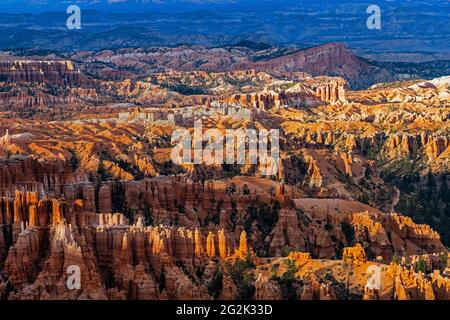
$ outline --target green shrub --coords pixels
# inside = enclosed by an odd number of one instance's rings
[[[282,276],[276,279],[280,287],[282,294],[284,300],[298,300],[298,295],[296,285],[297,280],[295,275],[298,270],[296,266],[294,260],[288,259],[284,261],[286,269]]]
[[[427,271],[427,265],[425,259],[421,256],[416,263],[414,267],[415,271],[418,272],[426,273]]]
[[[250,254],[244,259],[237,259],[233,264],[229,263],[226,264],[227,271],[230,275],[234,283],[237,287],[239,292],[239,299],[244,300],[248,300],[252,299],[255,291],[254,281],[255,282],[254,272],[255,266],[252,259]]]
[[[287,257],[291,252],[295,251],[294,248],[287,245],[285,246],[281,249],[280,253],[282,257]]]
[[[391,262],[397,264],[398,266],[401,262],[401,259],[395,252],[394,254]]]

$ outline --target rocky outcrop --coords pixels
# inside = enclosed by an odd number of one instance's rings
[[[36,192],[40,197],[44,197],[46,193],[53,192],[57,195],[61,195],[66,185],[69,185],[74,180],[70,166],[68,163],[59,159],[50,160],[44,163],[33,157],[19,157],[10,161],[0,160],[2,164],[0,171],[0,191],[2,196],[10,196],[15,194],[16,190],[22,190]]]
[[[334,300],[336,299],[334,291],[330,285],[326,283],[319,281],[315,275],[311,275],[310,277],[305,279],[305,283],[302,289],[301,295],[299,296],[300,300]]]
[[[388,158],[394,158],[404,156],[412,158],[413,154],[422,151],[426,156],[429,162],[438,158],[450,145],[450,138],[443,136],[435,136],[424,133],[419,135],[412,135],[405,133],[401,135],[395,134],[389,136],[384,144],[385,153]]]
[[[249,108],[254,108],[263,110],[276,109],[287,107],[309,107],[318,105],[324,102],[333,104],[346,102],[344,85],[345,87],[346,83],[344,79],[337,77],[314,77],[316,78],[307,79],[288,89],[277,92],[272,90],[266,89],[262,91],[243,94],[235,94],[223,100],[224,103]]]
[[[450,142],[447,136],[446,84],[420,84],[395,95],[387,89],[361,92],[345,91],[346,81],[336,77],[311,77],[301,72],[294,80],[289,70],[275,70],[270,74],[251,69],[213,74],[207,71],[154,73],[146,80],[102,83],[97,93],[81,86],[64,88],[71,97],[85,96],[106,104],[110,93],[117,100],[132,98],[143,105],[158,104],[150,112],[121,104],[94,108],[74,103],[72,111],[84,110],[73,121],[48,121],[25,118],[50,116],[46,112],[11,109],[0,120],[0,299],[235,299],[239,298],[274,299],[296,298],[305,299],[449,299],[447,250],[434,228],[393,212],[402,205],[408,209],[414,198],[398,185],[412,181],[410,188],[424,186],[427,172],[442,173],[435,181],[429,175],[429,182],[439,194],[439,218],[445,216],[445,180]],[[176,165],[170,159],[171,135],[198,116],[197,109],[206,127],[222,130],[243,128],[280,129],[280,168],[272,177],[261,177],[257,171],[264,165],[251,165],[248,160],[242,165],[209,166],[204,164]],[[40,81],[27,66],[27,73],[0,85],[8,90],[0,95],[29,107],[49,103],[58,103],[58,94],[19,94],[30,82]],[[365,287],[369,267],[381,267],[383,290]],[[295,57],[314,62],[313,71],[321,69],[325,58],[298,52]],[[258,109],[248,113],[249,117],[235,117],[220,110],[240,107]],[[313,51],[351,59],[343,50],[322,47]],[[45,91],[55,78],[50,70],[41,83],[30,86]],[[155,115],[168,111],[159,103],[171,105],[170,113],[177,121]],[[185,95],[177,92],[193,86],[204,93]],[[397,99],[420,94],[424,98],[403,102]],[[79,276],[80,286],[71,287],[73,276]],[[272,62],[260,61],[261,67],[273,67]],[[290,63],[290,58],[280,57],[280,64]],[[15,118],[13,111],[27,116]],[[129,117],[119,117],[123,110]],[[302,68],[301,62],[291,68]]]
[[[364,250],[361,245],[361,244],[357,243],[355,247],[350,247],[344,248],[342,258],[345,263],[349,263],[356,266],[359,266],[363,264],[367,261],[366,254]]]
[[[282,294],[279,286],[276,282],[269,279],[268,277],[264,276],[260,273],[257,278],[255,282],[255,299],[258,300],[282,300]]]
[[[346,83],[344,79],[340,78],[325,78],[319,77],[314,79],[317,83],[315,88],[316,92],[315,91],[316,96],[320,98],[323,101],[333,103],[338,103],[336,102],[344,103],[346,102],[345,91],[344,87]]]
[[[89,198],[70,200],[64,203],[48,199],[39,199],[36,193],[28,192],[23,193],[17,192],[14,201],[2,197],[2,221],[11,226],[12,236],[10,245],[4,265],[4,270],[11,286],[7,294],[10,299],[72,299],[76,298],[97,299],[211,299],[208,288],[215,283],[215,276],[223,266],[215,261],[246,259],[254,254],[247,233],[242,231],[238,237],[226,229],[204,231],[200,228],[145,226],[142,216],[135,217],[135,223],[130,225],[127,218],[122,214],[87,212],[85,201],[90,202]],[[438,235],[428,227],[414,225],[410,219],[395,215],[376,215],[377,211],[345,214],[345,205],[341,205],[341,213],[337,215],[328,210],[328,223],[337,227],[344,218],[355,228],[355,241],[369,243],[368,248],[381,255],[392,254],[389,249],[399,253],[418,252],[418,248],[431,251],[442,249]],[[289,246],[312,253],[292,252],[288,258],[294,261],[296,267],[301,269],[314,262],[311,256],[324,258],[333,257],[336,244],[334,238],[344,241],[339,229],[326,230],[319,224],[312,221],[307,229],[303,225],[304,219],[320,219],[321,210],[317,209],[315,217],[306,218],[293,209],[281,208],[271,243],[272,255]],[[334,289],[326,280],[306,277],[299,293],[301,299],[336,299]],[[265,274],[255,277],[255,299],[280,299],[282,295],[278,284]],[[448,292],[445,277],[435,274],[432,280],[427,279],[423,285],[432,289],[414,289],[413,297],[447,297]],[[343,261],[354,267],[361,267],[368,261],[362,245],[358,244],[353,248],[344,248]],[[170,209],[174,199],[159,191],[164,190],[164,184],[155,180],[149,186],[152,193],[152,202],[158,200]],[[232,281],[224,273],[219,298],[237,298],[238,291]],[[77,266],[81,273],[81,288],[69,291],[67,284],[70,274],[66,272],[70,266]],[[407,281],[406,274],[399,276],[395,293],[401,298]],[[199,198],[181,192],[177,199]],[[105,185],[99,194],[108,194],[113,190]],[[180,192],[179,184],[174,183],[170,190]],[[439,259],[430,257],[431,269]],[[132,192],[124,190],[130,204]],[[387,229],[391,235],[391,244],[386,236]],[[109,200],[104,200],[104,205],[108,206]]]
[[[268,110],[274,108],[279,108],[285,106],[289,104],[289,98],[286,94],[275,92],[268,91],[264,92],[260,92],[245,94],[237,94],[223,101],[226,103],[234,105],[235,104],[243,107],[260,109],[264,110]]]
[[[54,61],[24,60],[11,59],[7,61],[0,61],[0,79],[5,79],[6,82],[11,82],[18,83],[22,82],[55,83],[65,81],[69,83],[80,85],[83,81],[83,77],[79,71],[75,69],[73,63],[70,61]]]

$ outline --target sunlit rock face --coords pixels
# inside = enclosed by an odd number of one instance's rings
[[[350,90],[349,77],[358,77],[369,68],[344,46],[334,44],[321,46],[262,61],[252,61],[225,50],[175,48],[155,51],[151,58],[172,70],[151,70],[150,56],[131,50],[73,54],[73,60],[11,58],[0,63],[0,299],[350,299],[450,299],[448,248],[450,237],[448,229],[449,118],[450,82],[448,77],[425,81],[382,83],[365,90]],[[184,129],[190,134],[195,121],[202,121],[202,133],[212,128],[223,134],[228,130],[278,130],[280,151],[277,170],[268,177],[260,173],[266,164],[250,162],[248,153],[241,164],[174,163],[171,156],[173,132]],[[381,267],[381,290],[367,285],[369,267]],[[79,64],[80,59],[112,60],[108,70]],[[180,63],[190,57],[206,59],[203,64]],[[71,288],[72,275],[79,275],[79,286]],[[234,144],[249,147],[246,136]],[[224,143],[216,151],[230,152]]]
[[[33,82],[40,83],[46,82],[55,83],[66,81],[81,84],[82,77],[79,71],[75,69],[73,63],[67,60],[55,61],[29,60],[10,59],[9,61],[0,61],[0,77],[9,83]]]

